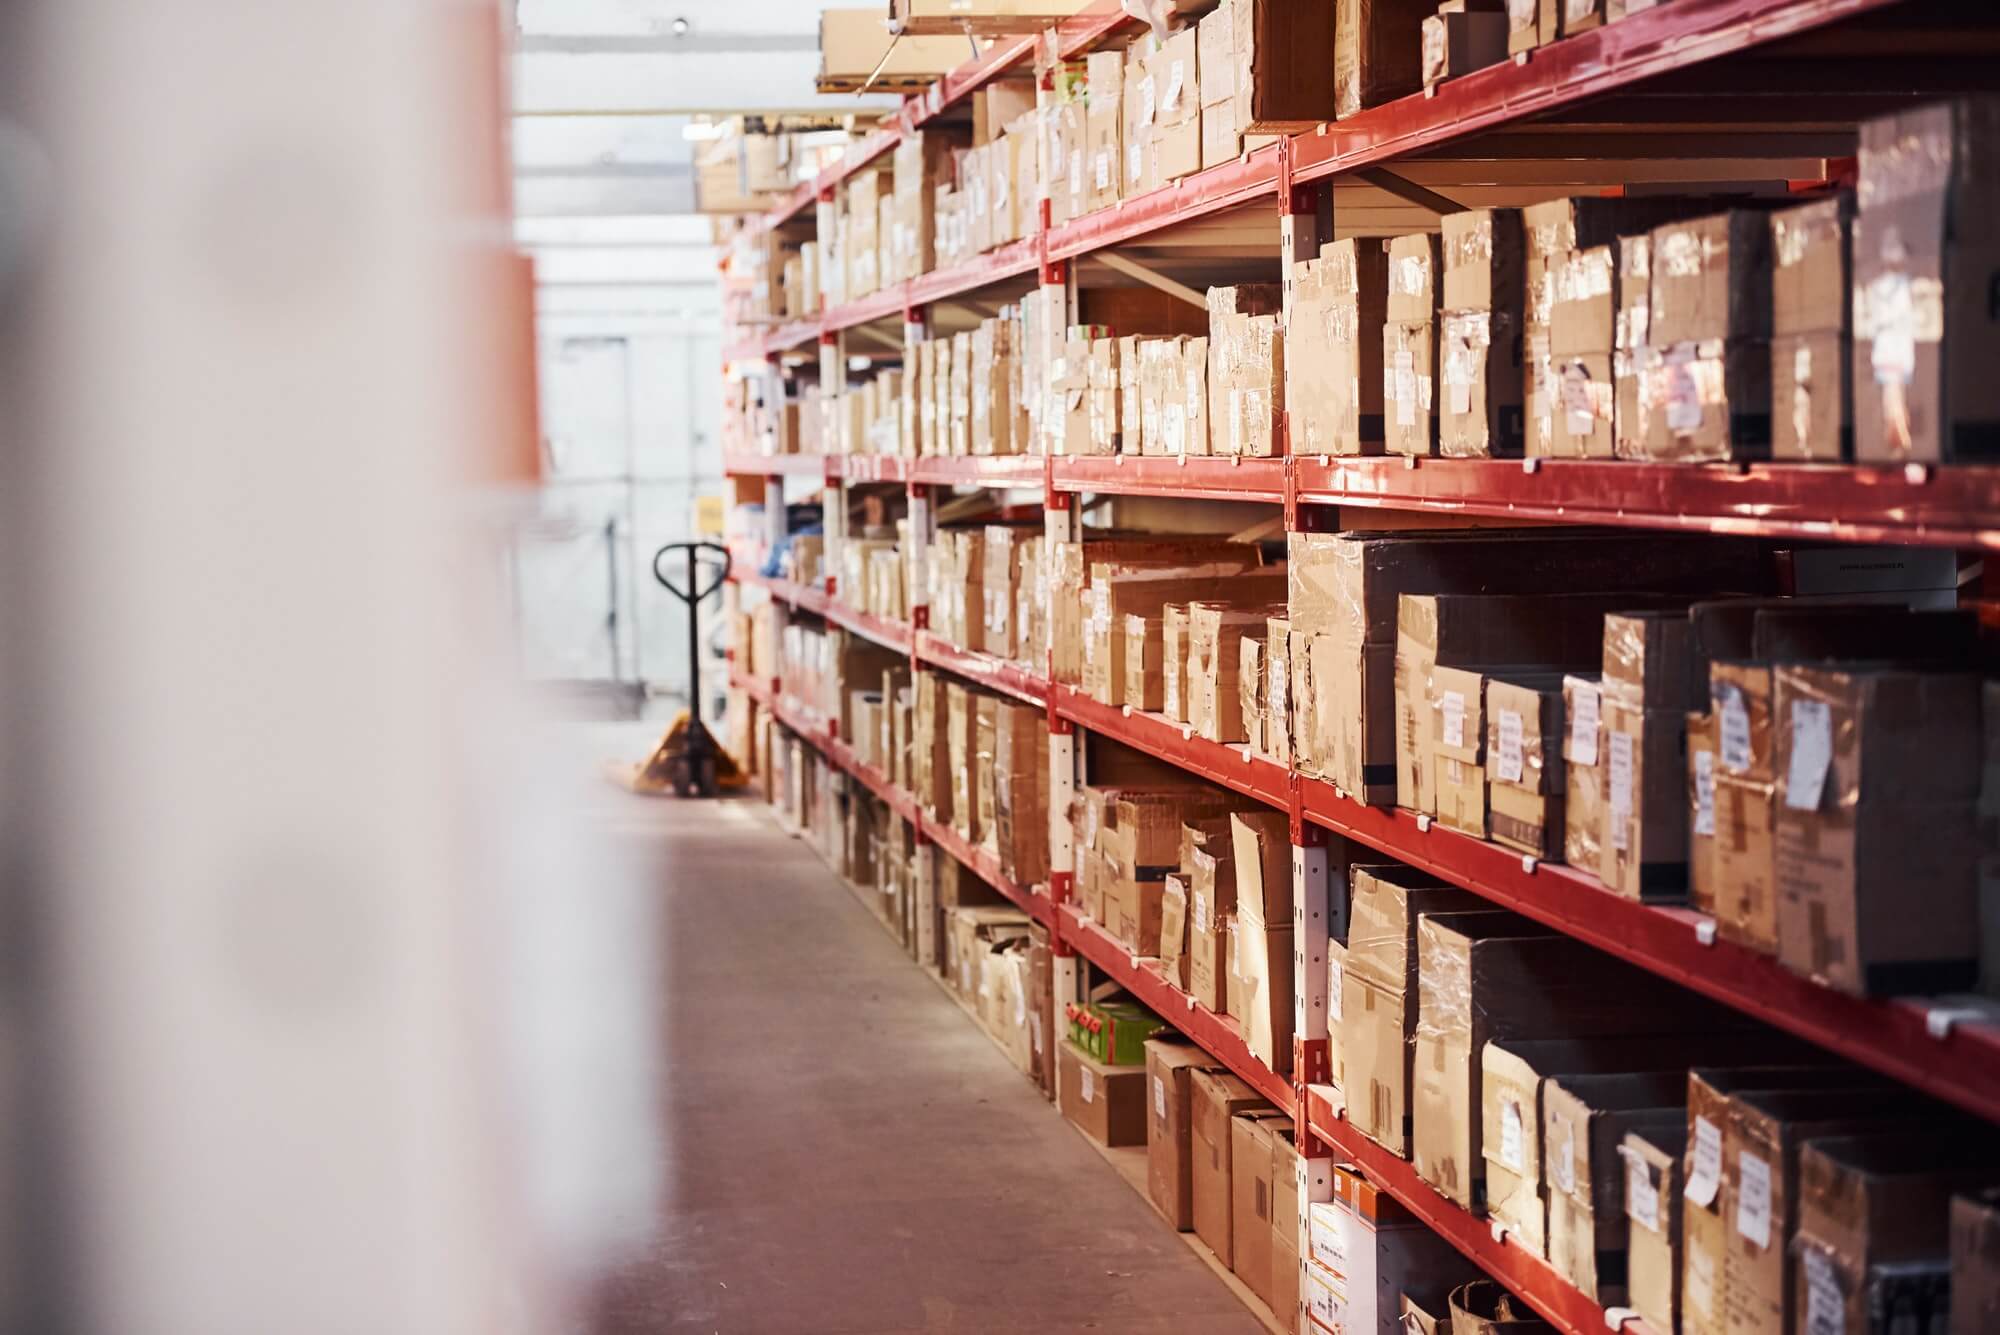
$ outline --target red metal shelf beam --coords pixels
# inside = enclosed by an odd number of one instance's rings
[[[766,454],[740,450],[724,453],[723,470],[726,475],[759,476],[798,475],[826,478],[840,476],[845,460],[844,456],[815,454]]]
[[[1430,95],[1414,94],[1293,138],[1293,179],[1304,182],[1376,165],[1571,106],[1652,77],[1695,66],[1839,20],[1890,7],[1902,0],[1675,0],[1612,24],[1537,48],[1524,59],[1493,66],[1441,84]]]
[[[1298,501],[1520,518],[1861,542],[1902,542],[1966,548],[2000,548],[2000,468],[1983,466],[1919,467],[1767,463],[1694,465],[1605,460],[1514,460],[1297,457],[1291,466]]]
[[[891,620],[851,609],[833,599],[825,599],[824,606],[827,620],[873,642],[905,655],[911,654],[913,630],[908,623]]]
[[[1367,807],[1340,797],[1324,782],[1306,779],[1300,783],[1302,818],[1352,838],[1786,1031],[1986,1118],[2000,1120],[2000,1030],[1984,1024],[1956,1024],[1941,1039],[1929,1033],[1930,1008],[1915,1000],[1857,998],[1814,983],[1756,952],[1719,940],[1704,945],[1697,928],[1705,920],[1689,910],[1648,905],[1613,894],[1596,879],[1567,866],[1532,862],[1507,849],[1431,824],[1426,832],[1410,812]]]
[[[1050,686],[1046,678],[1021,665],[988,654],[960,649],[931,632],[920,630],[915,633],[915,657],[920,662],[946,671],[1029,704],[1046,707]]]
[[[1221,1062],[1270,1101],[1289,1114],[1295,1111],[1294,1093],[1289,1078],[1277,1074],[1251,1053],[1238,1022],[1204,1007],[1165,975],[1159,960],[1134,956],[1127,947],[1070,903],[1061,906],[1061,939],[1175,1028]]]
[[[1064,456],[1052,461],[1052,485],[1056,490],[1068,492],[1254,501],[1282,503],[1286,491],[1286,459],[1232,456],[1192,456],[1167,457],[1122,455],[1106,456]]]
[[[901,483],[910,480],[911,465],[916,461],[899,455],[859,454],[844,456],[840,466],[840,475],[849,483]]]
[[[1041,488],[1046,481],[1049,462],[1044,455],[953,456],[924,456],[908,460],[908,477],[911,482],[939,485],[977,485],[1000,489]]]
[[[920,825],[925,837],[1004,896],[1017,907],[1045,926],[1054,929],[1055,912],[1053,903],[1046,894],[1032,887],[1020,886],[1002,873],[996,853],[983,847],[970,844],[948,825],[942,825],[926,817]]]
[[[1080,726],[1175,764],[1207,780],[1288,812],[1292,806],[1291,777],[1284,765],[1250,753],[1244,745],[1215,743],[1193,734],[1192,729],[1158,715],[1105,705],[1087,696],[1073,686],[1058,684],[1053,687],[1056,715]]]
[[[1604,1308],[1586,1296],[1549,1265],[1519,1247],[1494,1237],[1491,1225],[1448,1200],[1418,1176],[1412,1165],[1372,1142],[1335,1113],[1328,1086],[1310,1086],[1306,1093],[1306,1121],[1314,1136],[1335,1147],[1358,1166],[1375,1187],[1393,1197],[1492,1276],[1525,1300],[1566,1335],[1603,1335],[1608,1327]],[[1650,1326],[1632,1317],[1619,1328],[1627,1335],[1657,1335]]]

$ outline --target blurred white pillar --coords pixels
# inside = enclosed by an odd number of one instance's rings
[[[40,1329],[187,1335],[486,1335],[544,1324],[546,1288],[527,1239],[502,1103],[508,1041],[495,1024],[507,925],[476,865],[493,813],[467,772],[470,714],[504,660],[464,482],[513,387],[479,382],[495,318],[466,259],[504,245],[492,5],[474,0],[28,0],[0,13],[0,105],[51,163],[48,224],[0,301],[0,557],[0,822],[17,934],[8,1032],[47,1040],[1,1095],[39,1135],[12,1167],[28,1177],[6,1239],[28,1263],[12,1296]],[[0,183],[3,202],[34,172]]]

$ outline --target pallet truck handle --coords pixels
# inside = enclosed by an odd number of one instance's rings
[[[720,544],[703,541],[669,543],[657,551],[653,560],[653,572],[658,582],[683,602],[692,606],[712,595],[728,578],[732,568],[732,559],[729,550]],[[662,559],[670,553],[685,550],[688,554],[688,582],[685,588],[675,583],[661,568]],[[700,562],[705,551],[720,554],[720,567],[707,587],[700,587]],[[705,563],[711,569],[715,568],[711,560]]]

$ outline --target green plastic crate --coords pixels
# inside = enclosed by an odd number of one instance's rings
[[[1148,1009],[1134,1002],[1093,1002],[1084,1004],[1070,1003],[1066,1006],[1068,1040],[1096,1060],[1107,1065],[1144,1065],[1146,1058],[1144,1042],[1169,1026]]]

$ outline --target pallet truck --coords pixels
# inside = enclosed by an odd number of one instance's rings
[[[747,786],[749,776],[717,742],[700,718],[702,645],[699,632],[699,605],[721,587],[732,569],[729,549],[709,541],[670,543],[656,551],[652,569],[657,581],[687,606],[689,621],[689,709],[678,714],[653,752],[642,764],[619,766],[611,777],[632,792],[648,794],[672,793],[684,797],[714,797],[722,790]],[[686,553],[686,584],[678,584],[661,565],[671,553]]]

